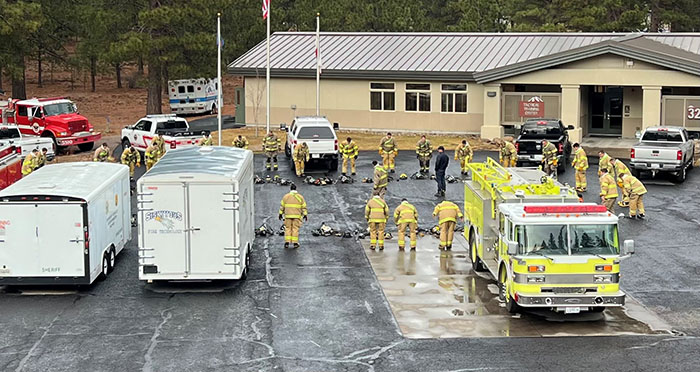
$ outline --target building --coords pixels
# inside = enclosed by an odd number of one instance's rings
[[[569,133],[576,142],[588,134],[633,138],[636,131],[657,124],[679,125],[700,131],[700,33],[636,33],[632,34],[600,33],[322,33],[320,42],[322,58],[321,97],[321,113],[344,128],[402,131],[476,133],[487,139],[502,136],[504,131],[531,117],[555,117],[576,128]],[[315,114],[316,84],[315,34],[308,32],[281,32],[271,35],[271,123],[290,123],[294,116]],[[236,90],[237,118],[251,124],[265,122],[266,103],[265,84],[266,50],[264,41],[228,65],[228,73],[244,76],[244,87]]]

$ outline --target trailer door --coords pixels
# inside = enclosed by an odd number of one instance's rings
[[[238,204],[237,200],[238,196],[234,194],[234,187],[230,184],[201,184],[191,183],[189,187],[189,200],[190,262],[191,274],[196,275],[213,274],[211,275],[232,274],[236,271],[235,266],[240,263],[240,255],[235,237],[236,230],[235,210]]]
[[[187,260],[186,254],[187,236],[185,228],[186,213],[185,209],[187,193],[186,183],[172,184],[149,184],[142,185],[139,203],[140,208],[139,221],[140,234],[143,238],[139,254],[141,270],[147,270],[153,267],[157,267],[157,272],[166,275],[188,276],[186,264]]]
[[[14,277],[85,277],[85,234],[83,228],[83,209],[81,204],[44,204],[22,203],[1,205],[0,212],[4,219],[2,223],[4,229],[0,229],[0,266],[6,266],[5,276]]]

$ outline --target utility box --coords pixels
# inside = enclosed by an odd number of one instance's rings
[[[168,151],[165,156],[137,182],[138,193],[139,279],[149,281],[231,280],[245,278],[249,260],[249,253],[254,240],[253,155],[252,151],[229,147],[207,147],[184,148]]]

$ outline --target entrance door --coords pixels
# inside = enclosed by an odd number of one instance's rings
[[[589,110],[591,119],[589,129],[589,134],[618,135],[622,135],[623,103],[623,89],[620,87],[603,87],[602,92],[591,91],[589,99],[590,105]]]
[[[235,123],[245,123],[245,99],[244,95],[245,89],[244,87],[236,87],[235,90]]]

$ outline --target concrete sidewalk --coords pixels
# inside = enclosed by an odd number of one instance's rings
[[[588,136],[583,138],[581,145],[586,151],[590,161],[596,159],[598,151],[602,150],[606,152],[614,158],[626,159],[630,159],[630,149],[639,141],[635,139],[612,137],[594,137]]]

